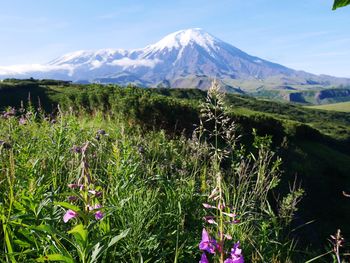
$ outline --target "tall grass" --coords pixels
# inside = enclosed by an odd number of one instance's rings
[[[206,223],[202,218],[208,214],[202,206],[214,188],[219,187],[220,200],[236,214],[241,223],[225,225],[221,218],[221,235],[225,232],[241,242],[246,262],[290,262],[293,256],[294,244],[289,234],[288,226],[296,208],[295,204],[303,192],[297,188],[279,202],[273,201],[273,191],[278,184],[280,172],[280,161],[271,150],[271,140],[267,137],[260,137],[255,134],[254,152],[247,151],[239,142],[235,126],[225,114],[225,107],[218,93],[212,93],[203,109],[203,122],[193,138],[179,137],[171,139],[162,131],[147,131],[119,117],[112,117],[97,111],[90,114],[75,114],[71,111],[61,111],[55,116],[48,116],[31,108],[0,118],[0,239],[2,252],[0,258],[1,262],[41,262],[50,261],[73,262],[197,262],[201,256],[198,250],[199,237]],[[69,209],[74,212],[74,216],[64,223],[63,219]],[[90,191],[102,192],[97,196]],[[72,184],[80,185],[75,189]]]

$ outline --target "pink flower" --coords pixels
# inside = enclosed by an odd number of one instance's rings
[[[71,219],[77,217],[78,215],[78,213],[70,209],[68,210],[67,211],[63,217],[63,221],[66,223]]]
[[[235,218],[236,216],[237,215],[233,213],[229,213],[223,212],[223,214],[232,218]]]
[[[215,254],[215,249],[217,249],[217,243],[215,239],[210,238],[206,230],[206,229],[203,228],[202,233],[202,239],[199,245],[199,249],[203,251],[206,251],[212,254]]]
[[[26,118],[22,117],[21,117],[19,121],[20,126],[21,125],[25,125],[27,122]]]
[[[217,208],[216,207],[206,203],[203,203],[203,207],[207,209],[213,208]]]
[[[214,220],[214,216],[205,216],[204,219],[207,223],[212,224],[218,225],[216,224],[218,223]]]
[[[224,234],[224,237],[228,240],[232,240],[232,236],[228,234]]]
[[[205,253],[203,253],[199,262],[200,263],[209,263],[209,261]]]
[[[239,248],[240,244],[239,240],[238,242],[234,244],[233,248],[231,250],[231,257],[225,260],[224,263],[244,263],[244,258],[242,254],[242,250]]]

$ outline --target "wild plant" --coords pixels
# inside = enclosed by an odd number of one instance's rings
[[[225,108],[225,95],[219,91],[219,84],[214,82],[208,93],[207,100],[202,109],[201,121],[197,131],[198,145],[209,145],[210,167],[209,171],[211,175],[206,182],[210,191],[208,195],[208,202],[203,204],[204,208],[208,211],[204,219],[207,225],[202,232],[202,240],[199,247],[203,252],[200,262],[209,262],[209,257],[215,262],[225,263],[236,262],[244,262],[242,250],[240,246],[241,242],[247,258],[252,262],[276,262],[281,259],[286,262],[291,259],[289,253],[293,244],[282,231],[284,226],[290,223],[303,192],[299,187],[292,189],[290,194],[283,198],[278,209],[274,210],[270,201],[272,190],[277,187],[281,173],[279,169],[281,161],[270,149],[271,145],[271,138],[258,136],[254,130],[254,146],[257,153],[252,152],[247,154],[245,148],[238,143],[241,136],[237,136],[237,125],[227,114]],[[229,244],[232,243],[231,250]]]

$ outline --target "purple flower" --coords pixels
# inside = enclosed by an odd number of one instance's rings
[[[101,196],[102,194],[102,192],[94,190],[89,190],[88,192],[91,194],[96,196],[97,197]]]
[[[209,261],[205,253],[203,253],[199,262],[200,263],[209,263]]]
[[[82,152],[82,148],[78,146],[74,145],[71,150],[73,153],[81,153]]]
[[[233,248],[231,249],[230,258],[227,259],[223,262],[226,263],[244,263],[244,259],[242,254],[242,250],[239,248],[240,244],[239,240],[238,242],[234,244]]]
[[[76,196],[69,196],[68,199],[70,201],[75,201],[79,198]]]
[[[212,254],[215,254],[215,250],[217,247],[217,241],[216,243],[215,239],[211,239],[208,234],[205,228],[203,228],[202,233],[202,239],[199,245],[199,249],[203,251],[206,251]]]
[[[19,121],[20,126],[21,125],[25,125],[27,123],[27,119],[26,118],[22,116]]]
[[[100,210],[99,210],[95,212],[95,218],[96,220],[100,220],[102,219],[104,215],[102,211]],[[99,204],[97,204],[93,206],[89,206],[89,209],[90,211],[95,210],[103,207]]]
[[[104,215],[102,211],[97,211],[95,214],[95,219],[97,220],[101,220],[102,219]]]
[[[78,213],[70,209],[68,210],[67,211],[63,217],[63,221],[66,223],[71,219],[77,217],[78,215]]]

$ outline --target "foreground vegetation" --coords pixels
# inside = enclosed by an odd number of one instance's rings
[[[195,90],[148,90],[95,85],[77,86],[66,83],[40,83],[32,80],[25,83],[11,81],[0,88],[0,101],[5,111],[0,122],[0,141],[1,221],[0,240],[5,253],[1,254],[1,261],[23,262],[52,260],[93,262],[198,262],[201,256],[198,246],[203,228],[228,251],[239,240],[246,262],[302,262],[324,252],[327,237],[340,226],[346,237],[349,232],[348,200],[340,193],[349,188],[350,157],[346,146],[349,142],[349,115],[305,109],[297,106],[257,100],[239,96],[226,96],[218,104],[215,95],[206,103],[206,93]],[[221,195],[216,199],[209,198],[219,186]],[[212,262],[212,255],[205,249],[205,256]],[[18,107],[16,112],[6,107],[10,105]],[[304,194],[299,211],[296,205]],[[233,240],[223,239],[223,233]],[[26,103],[30,92],[31,104]],[[320,259],[329,262],[330,258],[325,257]],[[230,221],[227,225],[219,222]]]

